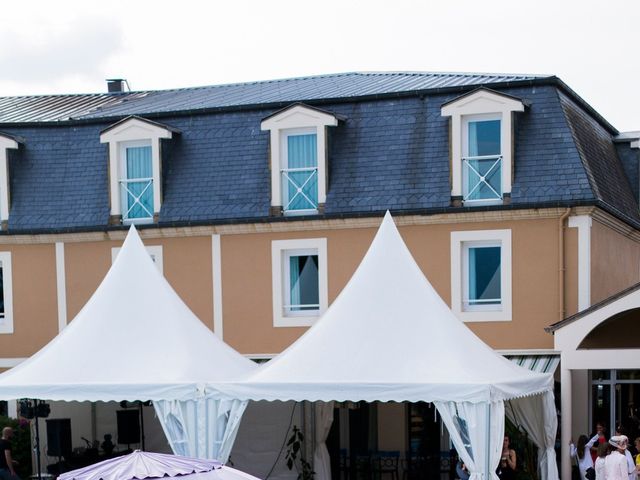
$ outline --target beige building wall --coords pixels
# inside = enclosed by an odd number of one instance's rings
[[[2,251],[11,251],[13,299],[13,316],[14,334],[0,334],[0,356],[4,358],[21,358],[30,356],[45,345],[58,332],[57,314],[55,246],[51,244],[42,244],[38,245],[2,245]]]
[[[591,229],[591,303],[594,304],[640,281],[640,243],[594,220]]]
[[[451,263],[450,240],[452,231],[512,229],[512,253],[513,321],[469,323],[469,327],[495,349],[553,349],[553,337],[544,332],[544,327],[560,320],[559,307],[560,290],[559,286],[558,219],[549,219],[426,225],[401,227],[400,231],[416,260],[436,290],[448,304],[451,298]],[[376,232],[375,228],[352,229],[322,230],[305,232],[223,235],[221,240],[224,318],[224,340],[244,354],[277,354],[299,337],[307,329],[300,327],[273,327],[272,293],[271,241],[304,238],[327,238],[329,303],[342,290],[362,259]],[[577,291],[572,276],[564,282]]]

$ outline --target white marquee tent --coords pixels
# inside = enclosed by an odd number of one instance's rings
[[[180,455],[216,459],[224,463],[229,455],[246,403],[239,400],[219,400],[207,398],[206,384],[238,377],[253,370],[255,365],[216,337],[186,306],[155,266],[135,229],[132,226],[114,263],[99,287],[73,321],[47,345],[23,363],[0,375],[0,399],[31,398],[68,401],[91,401],[152,400],[160,421],[174,452]]]
[[[558,480],[554,447],[557,420],[553,397],[553,379],[551,375],[535,373],[518,366],[493,351],[459,321],[435,291],[410,254],[388,212],[377,234],[361,264],[345,288],[322,317],[304,335],[281,354],[243,380],[214,386],[230,398],[248,400],[288,400],[325,402],[317,421],[314,466],[318,479],[330,478],[327,449],[324,443],[332,421],[330,401],[425,401],[434,403],[450,433],[454,446],[472,473],[472,480],[493,477],[501,455],[506,401],[511,403],[510,412],[516,412],[539,449],[540,469],[544,480]]]

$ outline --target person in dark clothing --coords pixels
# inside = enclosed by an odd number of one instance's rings
[[[13,436],[13,429],[10,427],[5,427],[2,431],[2,436],[0,439],[0,480],[19,480],[14,468],[15,462],[12,457],[11,452],[11,439]]]
[[[498,477],[502,480],[515,480],[517,464],[516,457],[516,452],[510,446],[510,439],[508,435],[505,435],[504,438],[502,454],[497,471]]]

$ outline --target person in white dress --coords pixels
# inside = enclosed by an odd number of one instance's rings
[[[600,443],[598,447],[597,458],[595,464],[596,480],[606,480],[605,467],[605,460],[609,452],[610,447],[608,442],[606,443]]]
[[[570,445],[571,458],[577,458],[579,473],[580,471],[581,480],[586,480],[586,471],[590,468],[594,468],[594,464],[590,453],[590,449],[598,439],[597,435],[589,440],[585,435],[581,435],[578,440],[577,447],[572,442]]]
[[[608,441],[613,448],[611,453],[605,458],[605,476],[606,480],[629,480],[629,470],[625,452],[627,448],[628,440],[626,436],[622,435],[618,436],[614,436]]]

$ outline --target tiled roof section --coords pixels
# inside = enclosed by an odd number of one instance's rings
[[[330,215],[362,214],[389,209],[400,211],[440,209],[450,206],[448,119],[440,115],[441,105],[456,95],[446,94],[325,103],[322,108],[346,119],[339,126],[329,128],[329,176],[325,212]],[[163,117],[162,123],[183,132],[162,144],[163,201],[160,217],[160,223],[235,221],[269,218],[270,193],[269,133],[260,130],[261,120],[279,109],[269,108]],[[12,135],[20,135],[28,140],[19,149],[10,151],[11,193],[10,230],[85,228],[106,228],[109,214],[107,146],[99,143],[100,132],[111,124],[106,120],[97,124],[67,125],[13,126],[2,130]],[[512,206],[596,201],[555,86],[533,86],[501,89],[505,93],[521,98],[532,106],[516,116],[516,127]]]
[[[29,139],[17,150],[10,151],[9,158],[11,205],[9,216],[9,229],[38,229],[106,226],[109,218],[109,205],[107,171],[107,147],[99,142],[99,126],[77,126],[72,128],[64,127],[33,128],[21,129],[19,134]]]
[[[635,198],[630,184],[618,155],[611,135],[597,122],[563,94],[559,93],[560,100],[569,126],[572,132],[576,147],[580,155],[593,191],[597,198],[624,215],[635,220],[640,219],[638,211],[638,203]]]
[[[136,93],[120,94],[53,95],[6,97],[0,97],[0,123],[49,122],[56,122],[77,119],[99,109],[128,102],[146,96],[145,91]]]
[[[328,75],[168,90],[126,93],[122,94],[60,95],[25,97],[10,97],[0,98],[0,123],[39,122],[62,121],[72,119],[101,118],[244,106],[370,96],[445,88],[529,81],[550,76],[536,75],[466,73],[404,72],[355,72]]]
[[[531,106],[524,112],[515,116],[515,127],[514,176],[512,186],[512,204],[530,204],[556,202],[589,201],[595,198],[558,98],[557,89],[550,87],[541,88],[512,89],[507,92],[528,102]]]

